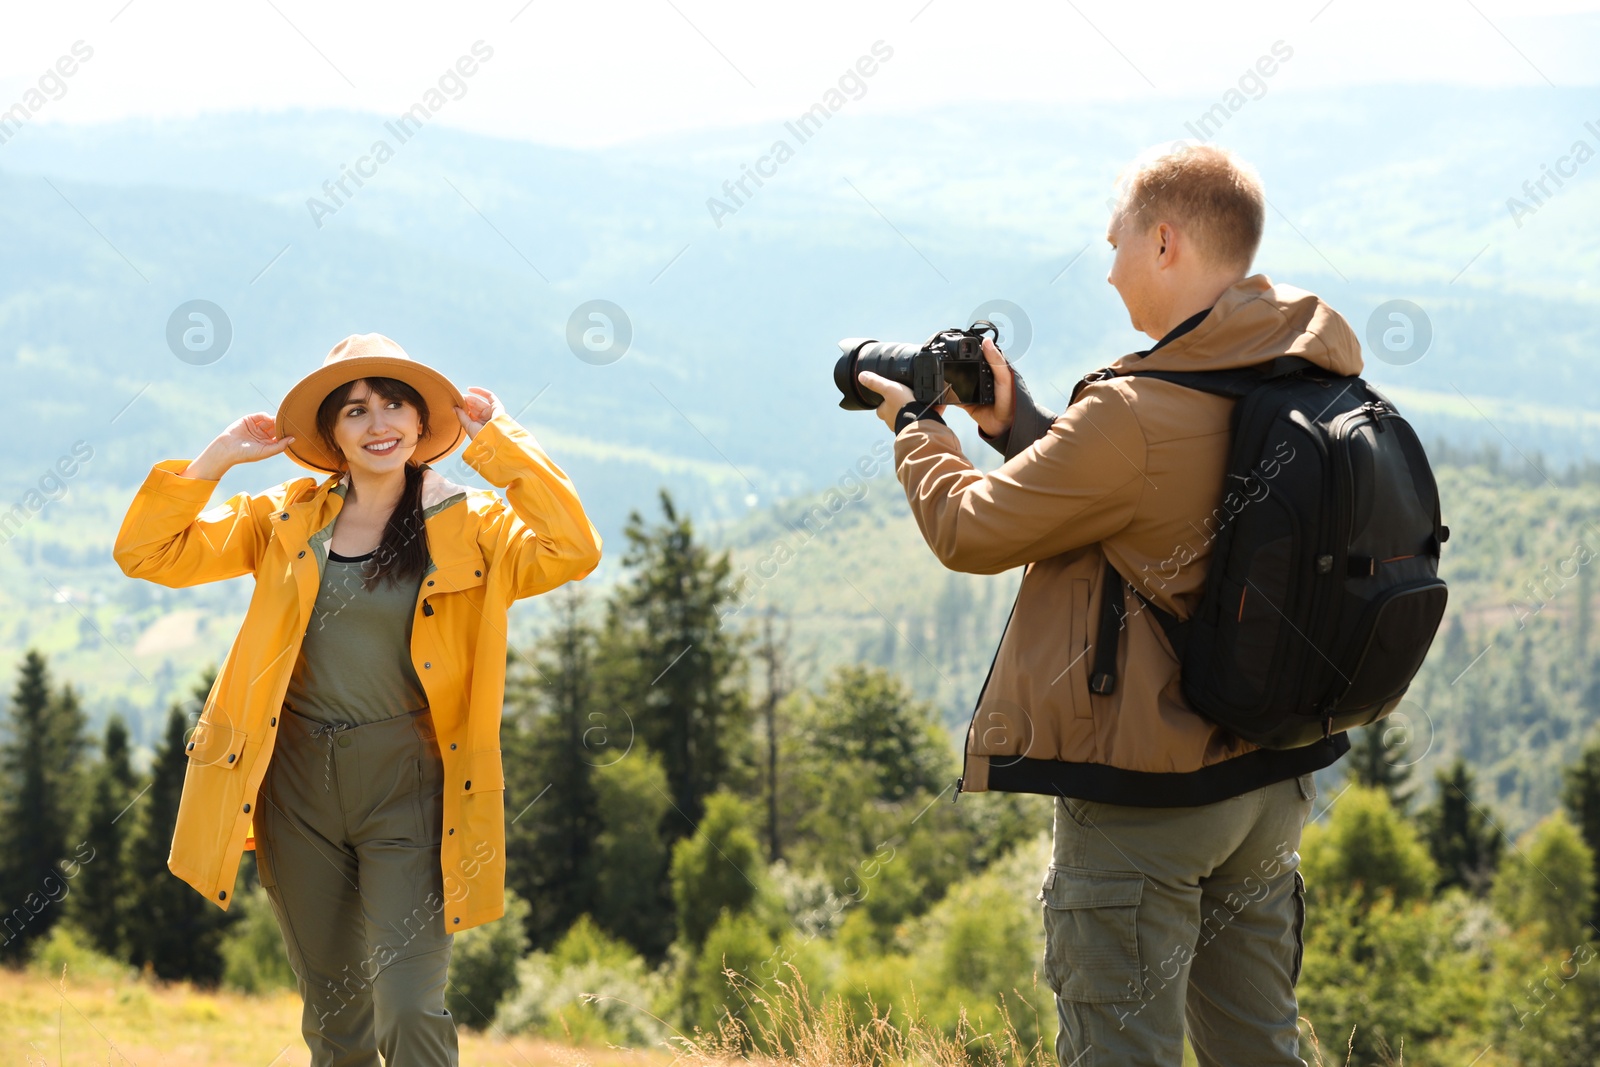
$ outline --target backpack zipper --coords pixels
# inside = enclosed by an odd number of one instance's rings
[[[1326,587],[1331,591],[1337,590],[1347,578],[1350,547],[1347,534],[1355,512],[1353,464],[1349,444],[1355,430],[1364,422],[1372,422],[1375,433],[1387,432],[1382,423],[1383,418],[1399,414],[1384,401],[1369,399],[1361,405],[1337,416],[1330,425],[1329,438],[1336,443],[1339,451],[1334,473],[1340,484],[1335,495],[1336,510],[1333,542],[1335,562]],[[1338,703],[1353,682],[1340,673],[1330,657],[1329,665],[1344,685],[1335,685],[1332,675],[1328,676],[1328,687],[1341,695],[1328,697],[1318,711],[1323,721],[1323,739],[1331,738],[1333,721]],[[1327,638],[1334,635],[1333,623],[1323,610],[1316,615],[1322,627],[1318,637]]]

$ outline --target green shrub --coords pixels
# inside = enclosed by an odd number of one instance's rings
[[[1303,854],[1301,870],[1310,903],[1352,891],[1365,905],[1386,894],[1396,904],[1428,899],[1438,879],[1438,868],[1413,826],[1394,810],[1386,794],[1381,790],[1352,783],[1341,795],[1326,826],[1313,823],[1305,828],[1300,849]]]
[[[224,962],[223,985],[252,995],[278,988],[296,988],[296,979],[287,955],[281,930],[264,888],[256,884],[236,901],[234,907],[242,913],[241,918],[227,930],[220,947]]]
[[[706,798],[706,812],[695,835],[683,838],[674,847],[671,865],[671,880],[681,942],[696,950],[703,944],[722,911],[743,912],[755,904],[765,869],[760,848],[751,826],[752,816],[748,804],[730,792],[720,791]]]
[[[922,917],[910,921],[897,939],[903,950],[882,956],[852,952],[837,985],[856,1023],[862,1025],[892,1006],[896,1025],[916,1024],[945,1038],[978,1042],[1020,1042],[1023,1048],[1036,1049],[1053,1038],[1053,1025],[1042,1025],[1040,1019],[1054,1020],[1053,994],[1042,978],[1043,927],[1036,893],[1050,859],[1050,835],[1043,833],[1001,858],[986,871],[953,886],[947,896]],[[871,943],[870,914],[861,910],[847,919],[840,942],[858,948]]]
[[[1490,894],[1496,909],[1516,931],[1528,931],[1545,950],[1570,952],[1579,944],[1598,935],[1588,922],[1595,900],[1594,854],[1564,811],[1557,809],[1520,838],[1516,847],[1503,863]]]
[[[496,1017],[496,1027],[507,1033],[527,1033],[575,1044],[638,1047],[651,1045],[665,1038],[667,1029],[659,1017],[669,1010],[664,975],[648,971],[643,959],[622,941],[609,937],[585,914],[549,952],[533,952],[517,964],[517,991],[502,1004]]]
[[[517,965],[527,948],[526,921],[530,911],[529,903],[508,886],[505,890],[506,912],[501,918],[455,935],[446,990],[446,1006],[461,1024],[480,1029],[490,1025],[500,1005],[517,987]]]
[[[138,975],[136,969],[95,949],[87,936],[69,921],[55,923],[48,935],[31,945],[27,969],[52,981],[60,981],[65,970],[67,980],[87,978],[103,978],[132,981]]]
[[[703,945],[684,975],[683,1006],[686,1021],[708,1032],[715,1032],[726,1013],[743,1016],[751,989],[765,988],[768,984],[763,972],[774,972],[779,945],[762,922],[750,913],[734,913],[724,909],[706,937]],[[738,977],[731,980],[725,971],[735,972]]]

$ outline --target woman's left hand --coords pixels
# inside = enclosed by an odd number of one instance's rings
[[[463,394],[465,408],[458,406],[453,408],[470,438],[475,436],[487,422],[497,415],[505,414],[506,409],[497,396],[488,390],[481,387],[470,387]]]

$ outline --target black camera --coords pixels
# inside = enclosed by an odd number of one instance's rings
[[[845,410],[870,410],[882,403],[882,396],[860,384],[856,376],[864,369],[911,387],[916,401],[923,403],[993,404],[995,395],[993,371],[981,351],[983,336],[990,332],[998,342],[999,329],[987,320],[979,320],[966,329],[943,329],[920,345],[904,342],[887,342],[852,337],[838,342],[843,353],[834,369],[834,382],[844,396],[838,405]]]

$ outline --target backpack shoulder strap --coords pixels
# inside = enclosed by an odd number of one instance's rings
[[[1173,614],[1161,608],[1127,582],[1107,559],[1104,564],[1101,606],[1095,643],[1095,654],[1091,670],[1089,686],[1091,693],[1105,695],[1114,692],[1117,679],[1116,656],[1121,630],[1125,627],[1128,614],[1125,598],[1125,588],[1132,588],[1143,607],[1153,613],[1165,632],[1180,663],[1183,659],[1188,627]]]
[[[1069,399],[1069,406],[1076,401],[1080,393],[1085,386],[1101,381],[1107,380],[1118,376],[1118,372],[1109,367],[1105,367],[1088,373],[1081,378],[1073,387]]]
[[[1168,371],[1133,369],[1120,372],[1108,367],[1089,372],[1074,385],[1069,402],[1075,402],[1084,386],[1119,376],[1128,377],[1134,376],[1154,378],[1217,395],[1242,398],[1261,385],[1273,380],[1308,373],[1321,373],[1321,368],[1302,357],[1280,356],[1264,363],[1223,370],[1191,371]]]
[[[1300,357],[1283,356],[1261,364],[1221,370],[1187,371],[1132,370],[1124,372],[1124,376],[1139,376],[1159,379],[1217,395],[1239,398],[1246,396],[1263,385],[1281,379],[1322,373],[1322,369]]]
[[[1183,661],[1189,628],[1185,621],[1158,606],[1131,584],[1126,582],[1112,564],[1106,559],[1102,581],[1102,595],[1089,688],[1093,694],[1104,695],[1114,692],[1117,680],[1116,656],[1121,630],[1126,626],[1127,610],[1124,590],[1131,588],[1145,610],[1151,611],[1159,622],[1179,662]],[[1298,375],[1324,373],[1318,366],[1300,357],[1282,356],[1261,364],[1223,370],[1183,372],[1150,370],[1129,370],[1120,373],[1108,367],[1088,373],[1074,386],[1069,404],[1074,401],[1085,386],[1119,376],[1136,376],[1154,378],[1216,395],[1243,398],[1269,382]]]

